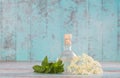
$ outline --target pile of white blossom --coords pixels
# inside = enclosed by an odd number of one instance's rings
[[[101,65],[98,61],[96,61],[91,57],[86,54],[82,54],[82,56],[77,56],[73,57],[73,58],[70,64],[67,69],[67,71],[73,74],[79,74],[83,75],[96,74],[102,74],[103,72]]]

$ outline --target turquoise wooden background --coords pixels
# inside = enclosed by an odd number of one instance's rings
[[[72,33],[73,35],[73,50],[79,55],[83,53],[83,52],[87,53],[92,56],[97,60],[102,61],[120,61],[120,0],[0,0],[0,60],[3,61],[39,61],[43,59],[43,57],[47,55],[51,60],[56,60],[56,59],[60,54],[63,50],[63,35],[66,33]]]

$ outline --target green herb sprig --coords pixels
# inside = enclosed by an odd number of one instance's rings
[[[48,60],[47,55],[42,62],[41,65],[35,65],[33,66],[34,72],[41,73],[49,73],[53,74],[60,73],[64,72],[64,64],[63,64],[61,59],[60,61],[60,59],[55,62],[48,62]]]

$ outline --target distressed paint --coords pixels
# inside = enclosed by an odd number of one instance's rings
[[[45,50],[47,49],[43,49],[45,42],[44,44],[45,40],[46,38],[47,40],[47,28],[48,30],[47,21],[47,15],[48,17],[47,10],[47,0],[37,0],[34,5],[33,14],[32,16],[35,21],[32,22],[31,20],[33,26],[30,28],[34,29],[30,32],[32,32],[31,36],[33,36],[32,39],[32,46],[33,60],[40,60],[40,59],[39,55],[40,56],[43,58],[44,57],[43,54],[44,52],[46,56],[46,51]],[[34,27],[35,26],[37,27]]]
[[[31,41],[30,39],[31,35],[30,30],[31,22],[30,24],[31,20],[30,14],[31,6],[29,3],[31,1],[27,0],[29,1],[19,0],[21,1],[17,1],[17,7],[15,7],[17,10],[17,25],[18,23],[16,30],[17,30],[16,35],[17,33],[16,37],[17,35],[17,44],[16,42],[17,46],[16,44],[17,48],[17,52],[16,50],[17,57],[16,55],[16,60],[21,61],[21,60],[28,61],[30,60],[30,57],[29,53],[30,55]]]
[[[2,15],[3,19],[2,17],[2,49],[1,53],[2,51],[3,60],[12,61],[10,60],[15,61],[16,59],[16,29],[15,31],[16,25],[16,20],[17,22],[16,17],[16,11],[14,7],[16,6],[16,4],[12,2],[7,1],[3,1],[1,2],[5,5],[2,5],[3,12]],[[14,14],[14,18],[13,16]]]
[[[104,16],[104,18],[102,17],[103,32],[103,47],[102,45],[103,49],[103,57],[104,61],[108,61],[110,58],[112,62],[113,61],[117,60],[117,56],[116,58],[117,54],[117,44],[116,46],[117,42],[117,8],[116,1],[114,0],[108,0],[110,1],[106,0],[103,0],[102,16]],[[112,60],[111,58],[112,56]]]
[[[0,1],[0,60],[2,60],[2,1]]]
[[[32,29],[31,32],[32,47],[31,51],[32,49],[31,53],[32,51],[32,56],[33,60],[38,60],[44,57],[44,53],[46,55],[47,52],[48,54],[48,48],[50,47],[46,47],[46,48],[44,47],[48,44],[46,43],[50,40],[45,40],[48,39],[47,31],[48,33],[47,29],[48,31],[47,20],[48,15],[47,10],[47,0],[38,0],[34,2],[33,11],[32,17],[30,17],[36,21],[32,21],[31,19],[31,26],[32,24],[31,29]]]
[[[102,1],[103,0],[91,0],[94,2],[92,2],[89,0],[88,1],[88,12],[89,16],[88,21],[88,33],[89,31],[88,36],[88,51],[89,55],[90,55],[96,59],[98,60],[102,60],[102,31],[103,33],[102,29],[103,31],[102,27],[103,29],[102,24],[102,17],[101,19],[102,15],[102,3],[101,5]]]
[[[116,0],[118,1],[117,4],[117,10],[118,8],[117,15],[117,28],[118,26],[117,35],[117,55],[118,61],[120,61],[119,56],[120,58],[120,0]]]
[[[73,50],[79,55],[83,53],[83,52],[87,53],[93,57],[97,60],[102,61],[120,61],[120,37],[119,39],[120,31],[120,1],[118,0],[0,0],[0,60],[3,61],[39,61],[43,59],[43,57],[47,55],[50,59],[51,60],[56,60],[56,59],[61,54],[59,53],[63,51],[63,35],[66,33],[72,33],[73,35]]]

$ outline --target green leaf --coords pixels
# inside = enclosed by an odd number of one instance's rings
[[[35,72],[39,71],[39,67],[41,66],[38,65],[34,65],[33,68]]]
[[[45,68],[41,66],[37,65],[35,65],[34,67],[33,65],[34,72],[43,73],[45,70]]]
[[[52,68],[52,66],[48,66],[50,67],[47,67],[45,73],[50,73],[50,72]]]
[[[42,62],[40,66],[38,65],[33,66],[34,71],[40,73],[52,73],[50,74],[60,73],[64,72],[64,64],[62,64],[62,60],[59,60],[55,62],[48,62],[48,60],[47,55]]]
[[[42,62],[42,66],[44,66],[48,65],[48,60],[47,55]]]
[[[62,60],[59,59],[57,62],[58,65],[61,65],[62,64]]]

